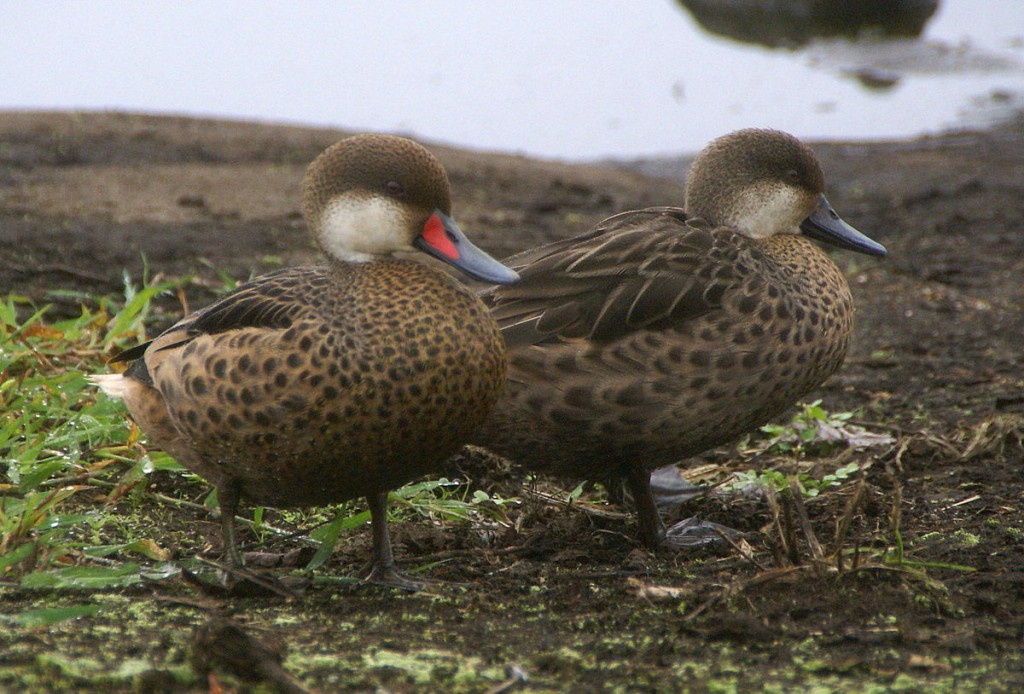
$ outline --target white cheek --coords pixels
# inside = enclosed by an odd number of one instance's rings
[[[800,215],[805,204],[801,194],[796,190],[786,185],[758,191],[753,194],[737,215],[732,225],[752,238],[762,238],[783,233],[800,234],[799,226],[806,215]]]
[[[397,250],[410,250],[410,239],[407,231],[408,221],[396,201],[383,197],[347,196],[343,195],[335,198],[328,203],[322,214],[318,240],[324,252],[336,258],[352,262],[367,262],[375,256],[387,255]]]

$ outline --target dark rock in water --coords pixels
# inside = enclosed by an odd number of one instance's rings
[[[742,41],[756,43],[772,47],[793,47],[802,45],[817,37],[849,36],[856,37],[865,32],[889,36],[917,37],[938,6],[938,0],[678,0],[706,31]]]
[[[857,79],[862,86],[868,89],[878,91],[884,91],[894,87],[901,81],[901,76],[898,72],[865,66],[860,68],[843,71],[843,74]]]

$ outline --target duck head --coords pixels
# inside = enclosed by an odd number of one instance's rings
[[[789,134],[775,130],[747,129],[731,133],[712,141],[695,159],[687,178],[685,209],[689,215],[700,217],[717,226],[728,226],[754,239],[781,234],[801,234],[835,246],[875,256],[886,255],[886,249],[842,220],[824,196],[824,177],[819,162],[810,148]]]
[[[302,183],[302,213],[319,247],[328,257],[349,262],[365,262],[403,251],[420,250],[453,266],[475,279],[496,284],[507,284],[518,280],[518,275],[471,243],[451,216],[450,184],[444,168],[430,152],[413,140],[384,134],[363,134],[344,139],[328,148],[310,164]]]

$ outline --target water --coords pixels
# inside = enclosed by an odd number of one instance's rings
[[[944,0],[920,42],[880,45],[819,43],[797,52],[775,51],[709,36],[683,10],[667,0],[528,0],[502,4],[469,0],[418,2],[414,0],[285,3],[212,0],[196,3],[137,0],[117,3],[7,2],[0,11],[0,109],[110,109],[217,116],[401,132],[470,147],[576,160],[691,152],[725,131],[748,126],[778,127],[805,138],[862,139],[911,136],[997,118],[1021,106],[1024,95],[1024,5],[1020,0]],[[866,61],[902,76],[893,89],[872,92],[844,73]]]

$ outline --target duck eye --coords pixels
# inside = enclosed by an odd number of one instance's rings
[[[391,180],[386,183],[384,187],[387,194],[396,197],[402,197],[405,193],[405,189],[398,181]]]
[[[799,180],[799,172],[795,169],[790,169],[786,171],[786,176],[789,180],[794,181]]]

